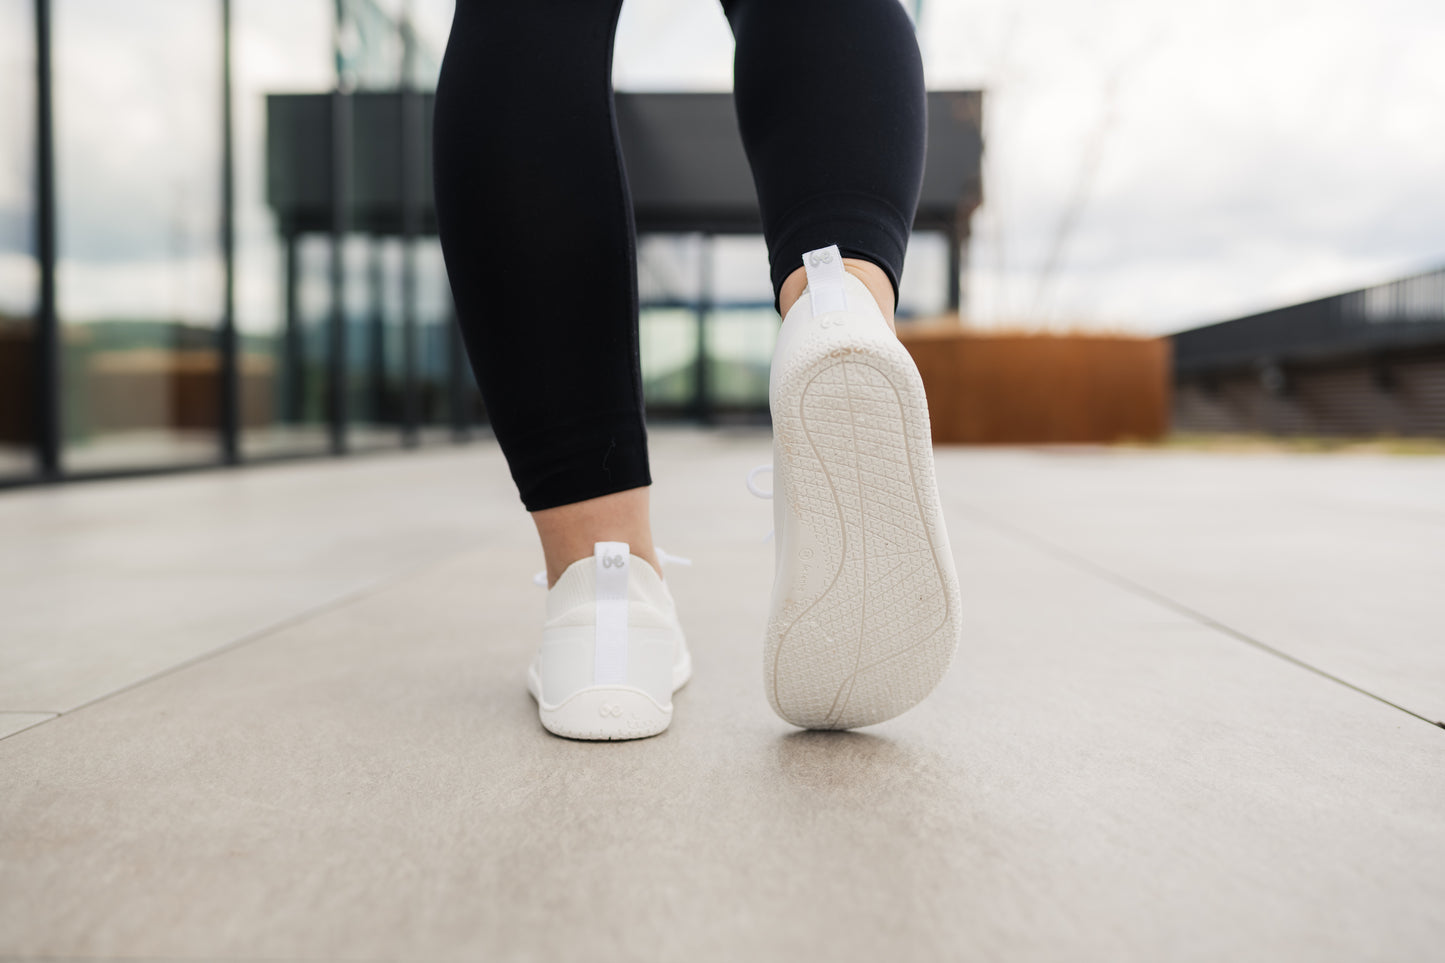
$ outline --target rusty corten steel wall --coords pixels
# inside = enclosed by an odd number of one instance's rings
[[[904,325],[899,337],[915,358],[927,390],[934,443],[1008,444],[1013,443],[1105,443],[1130,439],[1143,440],[1161,438],[1170,428],[1170,346],[1167,339],[1063,335],[1000,335],[944,329],[909,330]]]

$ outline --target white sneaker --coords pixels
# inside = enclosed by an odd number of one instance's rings
[[[542,644],[528,674],[528,688],[538,703],[541,722],[551,733],[576,739],[617,740],[654,736],[668,727],[673,713],[672,694],[690,679],[691,660],[669,590],[650,563],[630,553],[627,542],[597,542],[592,557],[572,563],[548,592]]]
[[[769,393],[774,435],[773,486],[776,570],[765,640],[765,687],[773,709],[785,720],[806,728],[844,729],[885,721],[921,702],[943,677],[957,647],[960,631],[960,592],[939,503],[926,398],[916,365],[890,329],[867,286],[844,270],[838,247],[831,246],[803,255],[809,285],[782,323],[772,362]]]

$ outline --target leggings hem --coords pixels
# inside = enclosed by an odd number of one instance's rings
[[[651,484],[645,425],[640,416],[634,413],[625,415],[611,415],[539,433],[524,441],[513,439],[504,449],[508,464],[526,510],[535,512]]]
[[[802,258],[809,251],[835,243],[844,257],[867,260],[879,266],[889,278],[896,304],[910,226],[894,206],[884,199],[850,191],[820,194],[796,206],[780,220],[774,242],[770,245],[769,260],[775,298],[774,307],[781,315],[780,292],[785,279],[803,265]]]

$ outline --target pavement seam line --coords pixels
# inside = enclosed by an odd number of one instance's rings
[[[0,742],[53,723],[58,719],[72,714],[250,644],[319,616],[344,607],[408,579],[432,567],[440,565],[473,551],[473,547],[457,551],[450,551],[375,580],[322,603],[287,616],[200,654],[196,655],[65,710],[36,710],[53,716],[18,731],[0,737]]]
[[[1445,721],[1433,720],[1251,636],[1223,622],[1023,528],[968,506],[962,506],[964,512],[975,520],[1013,537],[1048,555],[1140,597],[1150,600],[1206,627],[1213,629],[1275,657],[1399,711],[1434,727],[1445,729]]]

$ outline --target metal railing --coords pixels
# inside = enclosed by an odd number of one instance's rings
[[[1279,364],[1366,355],[1445,343],[1445,267],[1402,279],[1186,331],[1172,335],[1176,373],[1185,374],[1250,366],[1262,368]]]

